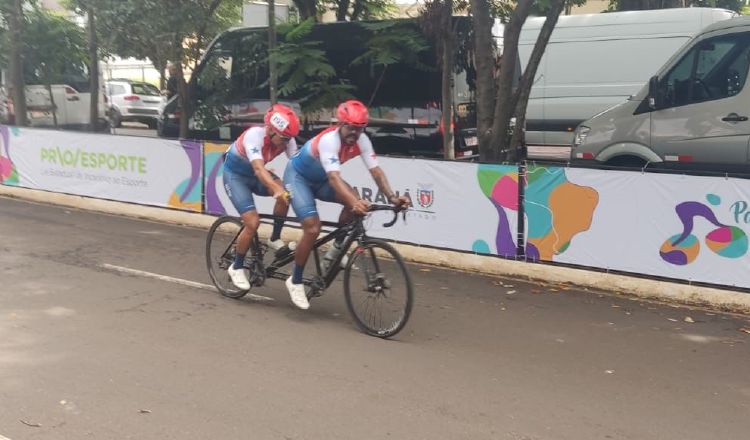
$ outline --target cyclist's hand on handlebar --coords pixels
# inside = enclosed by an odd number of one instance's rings
[[[407,208],[409,207],[411,203],[410,199],[404,196],[402,196],[398,197],[394,195],[389,200],[394,206],[402,208]]]
[[[351,208],[354,213],[358,215],[365,215],[368,211],[370,204],[367,200],[359,199]]]
[[[277,200],[279,200],[286,204],[288,204],[290,200],[290,193],[282,188],[278,188],[273,191],[272,197]]]

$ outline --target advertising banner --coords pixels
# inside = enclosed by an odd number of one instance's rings
[[[527,254],[546,261],[551,261],[700,282],[750,288],[750,257],[748,253],[748,233],[750,229],[750,181],[743,179],[549,167],[540,167],[529,171],[526,204],[527,225]]]
[[[202,161],[201,146],[199,142],[116,136],[111,135],[0,126],[0,176],[3,184],[142,204],[176,208],[199,212],[203,209],[201,197]]]

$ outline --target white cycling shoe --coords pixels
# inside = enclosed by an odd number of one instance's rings
[[[305,290],[304,284],[293,284],[291,275],[286,281],[286,286],[288,290],[291,300],[298,308],[305,310],[310,307]]]
[[[230,277],[233,284],[238,288],[243,290],[247,290],[251,288],[248,278],[247,274],[247,270],[243,268],[238,269],[234,269],[231,265],[228,269],[228,273]]]
[[[282,239],[278,239],[273,241],[271,241],[269,237],[266,241],[267,246],[274,251],[277,251],[282,248],[286,245]]]

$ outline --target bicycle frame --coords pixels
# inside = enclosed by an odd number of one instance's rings
[[[361,242],[366,241],[365,229],[362,223],[362,218],[357,217],[350,222],[342,225],[334,222],[320,222],[324,226],[333,227],[334,229],[315,241],[311,252],[315,262],[317,279],[303,278],[303,284],[311,286],[322,281],[317,287],[323,290],[327,289],[335,279],[341,269],[341,262],[355,241]],[[268,278],[286,280],[291,274],[280,271],[279,269],[293,262],[296,254],[292,251],[280,259],[275,259],[266,267],[263,263],[264,256],[267,251],[265,247],[261,246],[256,233],[253,243],[253,256],[248,258],[247,264],[254,264]],[[343,241],[340,251],[336,257],[323,272],[321,265],[321,258],[318,249],[325,244],[343,236],[347,237]],[[284,217],[280,217],[261,213],[260,218],[271,220],[281,219],[286,221],[291,219]],[[235,243],[242,230],[241,228],[231,243]]]
[[[316,274],[315,278],[303,278],[303,284],[312,287],[315,295],[319,295],[332,284],[341,269],[341,262],[350,250],[354,242],[364,243],[368,240],[363,222],[363,217],[357,217],[343,225],[338,223],[322,221],[320,225],[335,228],[313,243],[312,254],[315,262]],[[293,262],[296,254],[293,250],[279,259],[275,258],[268,266],[264,265],[263,261],[267,248],[261,245],[256,232],[252,245],[252,256],[248,256],[245,265],[251,269],[251,274],[256,276],[254,285],[262,286],[267,278],[272,278],[284,281],[289,277],[289,273],[280,271],[279,269]],[[342,236],[345,238],[335,259],[326,267],[324,272],[321,266],[321,260],[318,249],[325,244]],[[272,220],[294,221],[298,219],[264,214],[260,214],[261,219]],[[395,212],[393,220],[383,226],[387,227],[394,224],[397,218],[397,212]],[[243,229],[243,225],[231,243],[235,243],[237,238]],[[232,245],[224,251],[225,255]],[[391,209],[389,206],[384,209]]]

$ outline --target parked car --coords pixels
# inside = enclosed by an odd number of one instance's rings
[[[164,100],[158,88],[152,84],[124,79],[115,79],[107,82],[107,95],[109,104],[108,111],[108,116],[112,127],[120,127],[123,121],[139,122],[147,125],[152,129],[156,129],[159,110]]]
[[[582,164],[602,164],[618,166],[643,166],[729,172],[735,171],[747,173],[750,169],[750,88],[746,85],[750,66],[750,17],[739,17],[712,24],[693,39],[673,56],[642,89],[635,97],[587,120],[577,127],[570,160]]]

